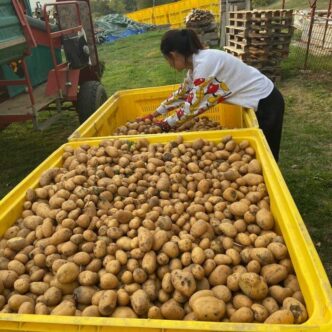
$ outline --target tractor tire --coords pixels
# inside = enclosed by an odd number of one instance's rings
[[[107,99],[107,95],[105,89],[99,81],[87,81],[81,85],[79,90],[77,104],[77,108],[79,119],[81,124],[91,116]]]

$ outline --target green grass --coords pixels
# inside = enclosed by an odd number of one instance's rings
[[[100,58],[107,63],[103,78],[103,83],[109,94],[111,94],[118,90],[143,87],[172,84],[172,83],[182,81],[183,75],[170,68],[166,61],[161,55],[159,48],[160,38],[163,32],[152,32],[136,36],[132,36],[109,45],[102,45],[99,50]]]
[[[331,226],[332,204],[331,200],[332,176],[331,162],[332,153],[331,136],[330,132],[332,97],[331,92],[332,80],[331,75],[322,73],[301,73],[296,67],[298,59],[294,51],[283,64],[283,73],[285,78],[279,85],[285,97],[287,106],[286,110],[280,160],[280,167],[293,197],[318,250],[328,274],[332,280],[332,261],[331,246],[332,230]],[[110,45],[104,45],[100,47],[100,58],[107,63],[103,81],[109,95],[120,89],[124,89],[169,84],[181,81],[183,74],[170,69],[159,53],[159,43],[162,32],[153,32],[142,35],[130,37]],[[64,112],[61,120],[44,132],[33,131],[31,123],[13,124],[0,133],[0,198],[4,195],[20,181],[56,148],[65,142],[67,137],[74,131],[78,124],[75,113]]]
[[[294,77],[302,74],[301,70],[304,68],[305,56],[306,51],[304,48],[292,45],[290,48],[290,52],[287,60],[282,62],[281,66],[283,70],[283,78],[289,78]],[[307,69],[312,72],[321,73],[328,72],[332,73],[332,56],[320,56],[314,55],[309,52],[307,62]]]
[[[330,162],[332,156],[331,133],[330,127],[332,98],[330,91],[332,84],[332,78],[327,75],[320,75],[306,74],[293,79],[286,80],[279,85],[286,98],[286,109],[281,150],[280,167],[291,193],[316,245],[330,278],[332,277],[332,261],[331,248],[332,230],[331,226],[332,204],[331,200],[332,194],[332,167]]]

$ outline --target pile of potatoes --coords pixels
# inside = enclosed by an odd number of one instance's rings
[[[262,174],[262,167],[248,141],[235,142],[230,135],[215,143],[199,139],[191,143],[184,142],[181,136],[166,144],[149,144],[145,138],[136,142],[113,140],[104,141],[98,146],[83,145],[76,149],[68,146],[63,150],[63,167],[50,169],[41,175],[38,188],[28,189],[21,216],[3,235],[0,241],[0,312],[5,313],[17,313],[158,319],[301,324],[308,319],[305,303],[283,237],[275,232],[275,221],[270,211],[269,198]]]
[[[113,134],[118,136],[125,135],[135,135],[144,133],[145,134],[152,134],[161,133],[160,127],[154,124],[151,120],[147,119],[143,121],[136,120],[138,121],[132,121],[128,122],[124,125],[117,128]],[[171,132],[192,131],[199,131],[218,130],[222,129],[219,123],[209,119],[210,118],[203,116],[205,117],[198,117],[191,119],[193,120],[188,121],[181,126],[175,129],[171,130]]]

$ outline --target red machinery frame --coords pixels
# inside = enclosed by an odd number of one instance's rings
[[[24,51],[24,53],[21,59],[22,67],[24,74],[25,79],[15,80],[0,80],[0,86],[9,86],[22,85],[26,85],[29,93],[29,97],[31,102],[32,107],[34,107],[35,101],[33,94],[33,90],[30,78],[25,61],[24,57],[31,54],[31,49],[37,46],[34,36],[28,23],[23,10],[19,1],[20,0],[12,0],[13,5],[23,30],[24,35],[27,42],[27,47]],[[24,119],[26,117],[22,116]]]
[[[91,31],[93,32],[93,24],[91,14],[91,8],[88,0],[68,0],[58,1],[54,3],[48,3],[43,6],[43,12],[45,23],[46,33],[39,32],[34,29],[32,30],[25,16],[20,0],[12,0],[12,2],[21,25],[27,42],[27,48],[21,58],[24,75],[25,79],[15,80],[0,80],[0,86],[23,85],[27,87],[32,109],[32,113],[7,115],[2,117],[3,121],[0,124],[0,128],[16,121],[34,120],[34,124],[38,127],[37,120],[37,112],[41,110],[61,110],[61,106],[63,102],[70,101],[73,105],[70,109],[76,105],[79,85],[86,81],[93,80],[101,81],[101,74],[99,61],[94,34],[92,40],[94,49],[93,49],[96,62],[94,65],[88,65],[79,69],[75,69],[69,68],[69,64],[65,62],[58,65],[55,50],[55,48],[59,48],[61,44],[61,38],[83,30],[80,8],[80,3],[86,3],[90,14],[88,24],[90,24]],[[28,70],[24,58],[31,53],[31,48],[36,47],[38,42],[44,45],[49,46],[53,64],[53,68],[49,72],[47,81],[45,97],[53,99],[44,104],[41,108],[37,109],[36,102]],[[46,9],[52,6],[57,8],[64,5],[74,5],[76,10],[78,25],[70,28],[55,31],[52,32],[48,13]],[[56,101],[56,107],[50,106]]]

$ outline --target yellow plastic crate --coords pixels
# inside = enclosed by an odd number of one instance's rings
[[[159,87],[136,89],[119,91],[113,95],[68,138],[69,141],[73,140],[90,138],[94,137],[111,136],[118,127],[125,124],[126,122],[153,112],[160,104],[164,100],[174,91],[177,89],[178,85],[168,85]],[[231,129],[236,128],[258,128],[258,124],[255,112],[251,109],[247,109],[240,106],[223,103],[212,108],[203,115],[221,124],[223,127]]]
[[[331,287],[323,267],[303,221],[290,194],[276,163],[269,152],[269,147],[260,129],[244,129],[240,130],[219,131],[199,133],[183,133],[184,141],[191,142],[200,137],[217,143],[224,135],[232,135],[235,141],[248,140],[256,152],[257,157],[261,162],[264,176],[271,202],[271,209],[276,221],[278,231],[282,233],[290,254],[306,304],[309,316],[308,321],[300,325],[272,325],[252,323],[228,323],[156,320],[142,319],[130,319],[91,317],[77,317],[7,314],[0,313],[0,331],[42,331],[49,332],[54,331],[79,332],[158,332],[213,331],[228,332],[232,331],[271,332],[318,332],[332,332],[332,296]],[[52,167],[58,167],[62,165],[62,157],[65,146],[78,147],[82,144],[97,145],[101,142],[100,138],[83,142],[70,142],[60,147],[6,196],[0,203],[0,234],[10,227],[21,214],[26,190],[37,186],[42,172]],[[164,135],[150,135],[146,137],[151,143],[165,143],[175,139],[179,134],[166,134]],[[137,141],[140,137],[122,138],[132,141]]]

